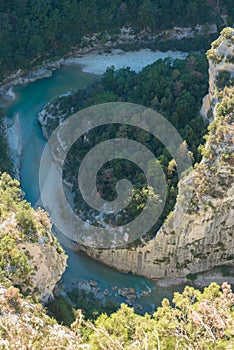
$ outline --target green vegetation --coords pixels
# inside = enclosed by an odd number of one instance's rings
[[[223,56],[219,56],[216,51],[215,49],[211,48],[211,49],[207,51],[207,58],[212,61],[212,62],[216,64],[220,63],[223,59]]]
[[[177,60],[173,61],[170,59],[160,60],[142,70],[139,74],[127,68],[117,70],[113,67],[108,68],[106,72],[100,80],[86,90],[80,90],[75,94],[58,98],[46,107],[46,111],[54,117],[48,118],[46,128],[49,136],[57,126],[60,119],[65,119],[78,110],[100,103],[122,101],[139,104],[153,109],[165,116],[176,128],[186,141],[182,144],[179,152],[181,157],[185,154],[188,145],[190,151],[191,161],[198,162],[201,158],[197,147],[204,142],[203,136],[206,132],[206,126],[199,113],[203,97],[208,90],[207,62],[204,54],[192,54],[185,60]],[[74,201],[77,212],[81,210],[87,219],[93,221],[93,214],[98,216],[98,212],[91,210],[84,200],[77,186],[77,171],[83,158],[90,149],[100,142],[118,137],[126,137],[138,141],[154,153],[164,171],[167,181],[167,201],[162,215],[148,237],[152,237],[159,228],[174,206],[177,194],[177,177],[175,160],[171,159],[170,155],[163,145],[150,134],[142,129],[124,125],[116,124],[95,128],[89,132],[86,139],[80,138],[71,148],[66,159],[63,169],[64,178],[73,185]],[[118,217],[118,223],[115,217],[107,214],[105,220],[113,225],[121,225],[136,216],[143,208],[147,198],[146,179],[144,175],[137,166],[123,159],[110,161],[100,169],[97,179],[97,187],[104,199],[111,200],[115,198],[115,185],[120,178],[126,177],[133,185],[134,189],[132,194],[133,199],[128,207]],[[152,199],[159,194],[150,192]],[[152,167],[149,163],[149,174]]]
[[[55,298],[46,305],[47,310],[49,315],[53,316],[59,323],[70,326],[75,320],[76,309],[81,309],[85,319],[94,321],[103,313],[109,315],[117,310],[117,305],[114,301],[110,300],[101,301],[94,297],[94,294],[91,292],[87,294],[84,290],[74,289],[72,291],[68,292],[66,297],[61,295]]]
[[[233,29],[229,27],[225,27],[227,28],[224,28],[221,32],[222,37],[227,40],[231,40],[231,43],[234,44]]]
[[[68,301],[65,297],[61,296],[54,298],[52,301],[51,300],[47,306],[48,315],[49,315],[55,318],[58,322],[67,326],[70,326],[75,320],[75,311],[71,302]]]
[[[208,50],[206,54],[208,58],[214,65],[219,64],[224,60],[225,63],[233,63],[233,55],[229,55],[225,57],[218,52],[220,51],[216,49],[221,45],[221,43],[225,40],[227,45],[230,46],[234,44],[234,39],[233,30],[231,27],[227,27],[222,30],[220,34],[221,34],[220,37],[211,44],[211,49]],[[224,77],[228,78],[227,77],[228,72],[225,72],[221,71],[219,75],[218,84],[223,81]],[[221,87],[217,85],[218,89],[219,88]]]
[[[103,302],[102,302],[93,296],[95,295],[91,292],[87,294],[86,294],[84,290],[81,290],[75,289],[69,292],[68,291],[68,296],[72,302],[74,306],[75,309],[81,309],[86,319],[93,320],[97,319],[102,313],[109,315],[114,312],[117,308],[117,304],[113,301],[110,299]]]
[[[49,233],[50,221],[46,213],[41,210],[34,211],[23,198],[18,182],[4,172],[0,176],[0,349],[7,350],[23,349],[40,350],[45,349],[138,350],[157,350],[188,349],[192,350],[225,349],[232,349],[234,342],[234,295],[229,285],[225,282],[221,288],[214,282],[202,292],[187,286],[182,293],[175,293],[171,304],[166,298],[160,307],[151,315],[140,316],[123,303],[120,309],[114,312],[116,306],[110,302],[103,306],[93,299],[93,294],[85,296],[85,292],[74,290],[68,294],[68,298],[59,296],[48,305],[48,312],[67,327],[57,324],[55,320],[49,317],[41,305],[33,303],[30,299],[35,299],[35,291],[28,289],[29,298],[23,297],[13,285],[18,285],[22,291],[31,286],[32,269],[30,265],[30,256],[25,248],[27,243],[54,243],[57,247],[57,251],[62,252],[58,243]],[[113,67],[108,70],[101,81],[85,92],[58,100],[53,107],[55,114],[60,112],[67,117],[73,108],[77,110],[98,102],[121,101],[136,102],[156,109],[171,121],[181,133],[192,150],[195,161],[199,160],[197,149],[204,131],[197,116],[202,97],[207,87],[207,80],[202,56],[190,56],[185,62],[177,61],[172,65],[170,61],[158,62],[137,74],[127,69],[116,71]],[[233,145],[230,136],[231,124],[233,126],[234,88],[230,86],[223,87],[230,77],[224,72],[219,78],[219,102],[216,109],[216,119],[209,125],[209,134],[206,138],[208,146],[203,149],[204,163],[196,166],[198,176],[195,180],[196,192],[200,195],[209,191],[215,198],[217,189],[217,181],[224,189],[224,193],[230,179],[219,179],[217,172],[220,164],[233,165],[233,155],[229,150],[229,145]],[[95,131],[88,146],[91,147],[104,136],[108,138],[118,135],[127,135],[151,147],[159,159],[167,176],[170,203],[167,203],[167,211],[172,207],[175,199],[177,179],[175,175],[176,163],[159,143],[141,130],[136,131],[117,125],[112,128]],[[127,163],[111,164],[113,173],[118,173],[116,178],[104,168],[100,172],[98,185],[102,188],[104,182],[110,183],[109,192],[103,193],[108,199],[112,199],[114,185],[121,171],[126,170]],[[135,169],[130,175],[134,177],[137,184],[135,191],[137,208],[141,208],[144,203],[145,188],[144,181]],[[149,18],[149,26],[154,26],[154,22],[150,21],[151,12],[155,15],[156,11],[153,1],[146,0],[140,4],[141,14],[139,21],[143,26],[145,19]],[[13,0],[11,11],[0,10],[5,14],[3,23],[11,24],[10,28],[17,38],[18,28],[14,22],[17,5]],[[11,165],[8,159],[7,142],[1,136],[1,170],[9,170]],[[232,266],[224,265],[219,268],[223,275],[233,274]],[[69,165],[69,158],[65,176],[71,181],[75,175]],[[42,3],[35,2],[39,17],[43,21]],[[217,250],[224,250],[224,245],[221,241],[217,243]],[[120,3],[122,11],[126,11],[128,3]],[[83,145],[81,156],[85,155],[89,148]],[[27,8],[28,1],[20,1],[20,6]],[[189,0],[187,5],[196,13],[196,9]],[[192,280],[196,280],[196,273],[186,276]],[[50,9],[56,19],[56,5]],[[200,257],[205,259],[208,253],[202,252]],[[49,25],[47,34],[51,34],[52,29]],[[177,1],[177,6],[182,5],[184,1]],[[229,256],[226,260],[232,260],[234,256]],[[196,203],[197,198],[193,198],[191,202]],[[105,13],[110,16],[112,9]],[[211,181],[215,177],[214,188]],[[43,9],[51,2],[48,0]],[[5,132],[1,125],[2,136]],[[186,148],[183,143],[181,152]],[[231,6],[231,0],[225,3]],[[22,15],[22,23],[26,19]],[[36,41],[34,36],[32,47]],[[18,56],[14,64],[18,64]],[[50,126],[51,131],[56,125]],[[22,60],[25,54],[22,50]],[[186,23],[186,14],[183,19]],[[226,30],[225,35],[230,35]],[[226,149],[219,146],[225,145]],[[5,28],[6,34],[9,29]]]
[[[57,324],[56,321],[47,316],[41,305],[33,304],[22,298],[17,289],[11,286],[8,290],[3,290],[0,285],[1,294],[0,299],[0,341],[3,349],[24,349],[39,350],[52,348],[57,349],[84,349],[97,350],[101,349],[110,350],[158,350],[189,349],[193,350],[224,349],[232,349],[234,340],[234,314],[233,307],[234,297],[230,285],[224,282],[221,288],[214,282],[202,292],[187,286],[182,293],[174,293],[173,306],[166,298],[162,302],[162,306],[152,315],[147,314],[143,316],[135,314],[133,309],[122,303],[120,309],[109,316],[104,313],[94,321],[85,320],[81,310],[77,310],[74,314],[76,318],[69,328]]]
[[[197,210],[197,204],[201,199],[204,204],[213,208],[214,210],[214,204],[211,203],[211,198],[221,198],[225,197],[227,189],[232,185],[232,176],[234,155],[232,150],[233,142],[230,136],[233,134],[233,121],[234,99],[234,87],[227,87],[219,90],[219,97],[220,99],[216,106],[216,118],[209,124],[208,129],[209,133],[205,137],[206,141],[206,145],[200,147],[201,154],[203,155],[203,164],[195,164],[196,174],[195,182],[196,188],[196,192],[195,190],[191,201],[189,211],[192,212]],[[223,165],[225,168],[225,174],[229,174],[231,175],[224,176],[222,169]],[[218,249],[222,249],[222,242],[220,242]],[[205,193],[208,199],[202,198]],[[231,256],[227,258],[231,260]]]
[[[234,88],[233,86],[231,87],[225,87],[220,96],[221,97],[221,101],[217,105],[216,111],[217,121],[216,123],[218,124],[220,123],[220,119],[224,119],[226,118],[229,123],[230,123],[233,117],[234,99]],[[210,127],[211,130],[215,130],[215,120],[212,125]]]
[[[28,240],[33,242],[36,238],[35,231],[24,232],[24,219],[22,222],[21,217],[16,218],[18,211],[27,215],[32,219],[32,210],[29,205],[29,204],[22,200],[22,195],[18,181],[11,179],[9,175],[3,173],[0,178],[0,234],[1,238],[0,245],[0,270],[1,282],[8,282],[17,279],[21,279],[24,283],[28,278],[29,273],[32,272],[28,262],[27,256],[18,248],[16,243],[21,239]]]
[[[230,287],[226,284],[223,285],[223,292],[220,292],[219,286],[213,283],[202,293],[190,287],[185,287],[183,294],[175,293],[173,301],[175,306],[173,308],[167,299],[163,299],[162,306],[151,316],[146,314],[144,317],[134,314],[133,310],[122,304],[121,309],[109,317],[102,315],[95,323],[96,328],[90,336],[92,349],[111,348],[111,343],[115,345],[115,349],[197,349],[207,349],[216,347],[222,349],[232,344],[233,334],[233,320],[232,301],[233,295],[230,291]],[[223,317],[219,317],[223,312]]]
[[[221,290],[217,284],[213,283],[202,292],[190,287],[186,287],[183,293],[175,293],[172,306],[166,298],[162,302],[162,306],[152,315],[146,314],[142,316],[135,313],[133,309],[123,304],[117,312],[114,302],[107,302],[103,305],[93,298],[92,293],[86,296],[84,291],[72,290],[67,297],[60,296],[54,299],[48,306],[48,313],[57,319],[57,321],[67,327],[57,324],[55,320],[49,317],[41,305],[32,303],[35,298],[35,291],[28,289],[29,297],[25,299],[19,294],[19,290],[9,285],[18,284],[21,290],[30,287],[30,277],[33,272],[30,266],[28,253],[20,249],[19,243],[36,242],[42,237],[46,238],[46,231],[49,227],[49,220],[46,214],[42,211],[35,212],[26,201],[22,200],[22,195],[18,182],[5,173],[0,176],[0,230],[1,234],[0,249],[0,347],[4,349],[29,348],[33,350],[39,350],[52,348],[59,349],[83,349],[87,347],[94,350],[105,349],[130,350],[163,349],[167,350],[174,349],[230,349],[234,340],[234,315],[233,308],[234,296],[228,284],[224,283]],[[222,266],[221,271],[226,275],[231,273],[231,267]],[[193,280],[196,276],[190,273],[189,277]]]
[[[39,209],[36,211],[31,207],[29,203],[22,199],[22,192],[19,187],[19,183],[17,180],[13,180],[8,174],[4,173],[0,175],[0,282],[6,285],[14,284],[18,285],[25,293],[31,286],[31,278],[35,270],[30,265],[30,256],[27,250],[27,243],[36,243],[40,241],[46,243],[50,243],[57,247],[58,254],[61,252],[61,248],[57,241],[50,233],[50,220],[47,215],[43,210]]]
[[[106,40],[105,31],[111,32],[114,42],[116,34],[122,26],[133,28],[136,33],[144,29],[147,32],[157,33],[161,30],[173,28],[173,26],[193,26],[197,24],[216,23],[219,28],[223,26],[222,14],[227,14],[228,25],[232,25],[234,17],[232,0],[195,0],[160,0],[156,1],[152,0],[101,1],[93,0],[49,0],[45,1],[37,0],[24,0],[20,1],[14,0],[9,1],[0,0],[0,80],[9,73],[18,69],[30,68],[46,59],[54,58],[64,54],[73,47],[79,45],[83,36],[99,32],[103,44]],[[170,48],[189,50],[205,48],[211,40],[208,34],[204,33],[203,38],[198,35],[193,39],[184,39],[170,42]],[[168,41],[163,40],[161,49],[168,49]],[[155,48],[159,45],[153,44]]]
[[[187,275],[187,278],[192,281],[195,281],[197,278],[197,274],[195,273],[191,273]]]
[[[226,87],[225,86],[231,87],[229,86],[233,86],[234,80],[234,78],[231,78],[231,76],[230,72],[225,71],[221,71],[218,76],[216,80],[216,86],[218,90],[222,90]]]

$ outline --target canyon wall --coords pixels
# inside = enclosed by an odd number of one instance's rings
[[[132,248],[105,250],[81,247],[89,256],[109,266],[116,268],[121,271],[145,276],[151,278],[182,277],[192,273],[202,272],[221,265],[234,263],[234,246],[233,242],[234,228],[234,176],[233,172],[234,160],[234,88],[230,86],[223,89],[217,89],[216,82],[220,71],[234,72],[233,58],[234,40],[234,29],[226,28],[212,46],[212,50],[208,52],[210,78],[209,93],[208,97],[209,101],[208,105],[212,110],[215,118],[209,127],[209,132],[203,152],[203,158],[200,164],[196,165],[192,171],[179,182],[179,193],[174,211],[169,216],[157,234],[155,238],[144,245]]]

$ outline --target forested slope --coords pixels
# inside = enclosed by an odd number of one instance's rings
[[[96,32],[102,33],[106,30],[110,32],[117,32],[122,26],[131,27],[136,31],[146,29],[154,32],[179,26],[193,26],[197,24],[216,23],[220,29],[225,24],[222,15],[226,17],[227,24],[232,25],[234,17],[232,0],[211,1],[203,0],[160,0],[156,1],[152,0],[100,1],[96,0],[44,0],[13,0],[9,1],[0,0],[0,79],[8,73],[20,68],[28,68],[36,62],[40,63],[44,59],[63,55],[74,45],[79,45],[82,36]]]

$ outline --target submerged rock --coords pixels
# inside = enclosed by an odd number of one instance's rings
[[[98,283],[95,281],[91,280],[90,282],[89,280],[89,285],[92,287],[96,287]]]
[[[119,289],[118,290],[118,295],[122,297],[127,297],[129,295],[135,295],[135,289],[133,288],[121,288]]]

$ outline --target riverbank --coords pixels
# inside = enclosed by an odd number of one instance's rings
[[[52,75],[54,70],[61,68],[61,65],[63,61],[63,59],[62,59],[55,61],[42,64],[41,66],[33,70],[29,71],[21,70],[21,69],[14,73],[8,76],[0,85],[0,94],[4,100],[9,102],[15,100],[14,86],[20,85],[24,85],[35,81],[41,79],[49,77],[53,76]]]
[[[189,53],[178,51],[169,51],[165,52],[159,51],[152,51],[149,49],[142,49],[138,51],[132,51],[126,52],[122,50],[118,49],[114,49],[109,53],[101,53],[96,52],[88,54],[86,56],[75,58],[65,60],[64,64],[80,64],[84,72],[100,75],[104,74],[107,68],[113,66],[118,70],[119,69],[129,67],[137,73],[147,66],[151,64],[160,59],[165,59],[169,57],[174,60],[177,59],[185,59]]]
[[[185,39],[192,39],[201,37],[205,35],[203,34],[210,35],[216,34],[218,31],[217,25],[212,23],[204,25],[197,25],[193,27],[175,27],[171,29],[162,31],[158,33],[151,33],[145,30],[137,33],[131,28],[121,28],[119,34],[112,35],[108,32],[102,33],[95,33],[89,36],[84,36],[79,46],[75,47],[62,57],[55,59],[51,59],[38,64],[33,68],[26,70],[20,69],[6,77],[0,84],[0,96],[2,96],[5,101],[12,101],[15,97],[13,87],[17,85],[22,85],[33,82],[37,80],[52,76],[53,72],[64,65],[72,63],[82,63],[84,57],[90,54],[90,58],[92,61],[93,55],[99,55],[105,52],[111,55],[111,51],[133,52],[143,47],[158,46],[158,50],[156,51],[163,53],[161,58],[165,58],[165,53],[168,49],[160,51],[160,43],[166,43],[166,46],[170,47],[170,42],[176,41],[181,42]],[[120,46],[125,51],[119,50]],[[177,49],[171,52],[178,52]],[[136,61],[137,67],[139,62]],[[129,62],[126,63],[129,67]]]
[[[189,55],[185,52],[175,51],[160,52],[162,51],[152,51],[148,49],[144,49],[137,51],[132,51],[126,52],[119,49],[112,49],[109,53],[101,52],[97,49],[88,52],[78,53],[74,56],[66,58],[62,58],[54,62],[44,64],[39,68],[29,72],[25,72],[21,70],[10,76],[5,80],[0,88],[0,93],[3,99],[9,102],[14,100],[15,98],[14,86],[31,83],[37,80],[51,77],[54,71],[61,68],[63,66],[77,64],[81,65],[83,71],[87,73],[93,73],[91,74],[101,75],[105,72],[107,67],[113,66],[117,69],[128,67],[137,72],[159,59],[163,59],[170,57],[173,59],[185,59]]]

